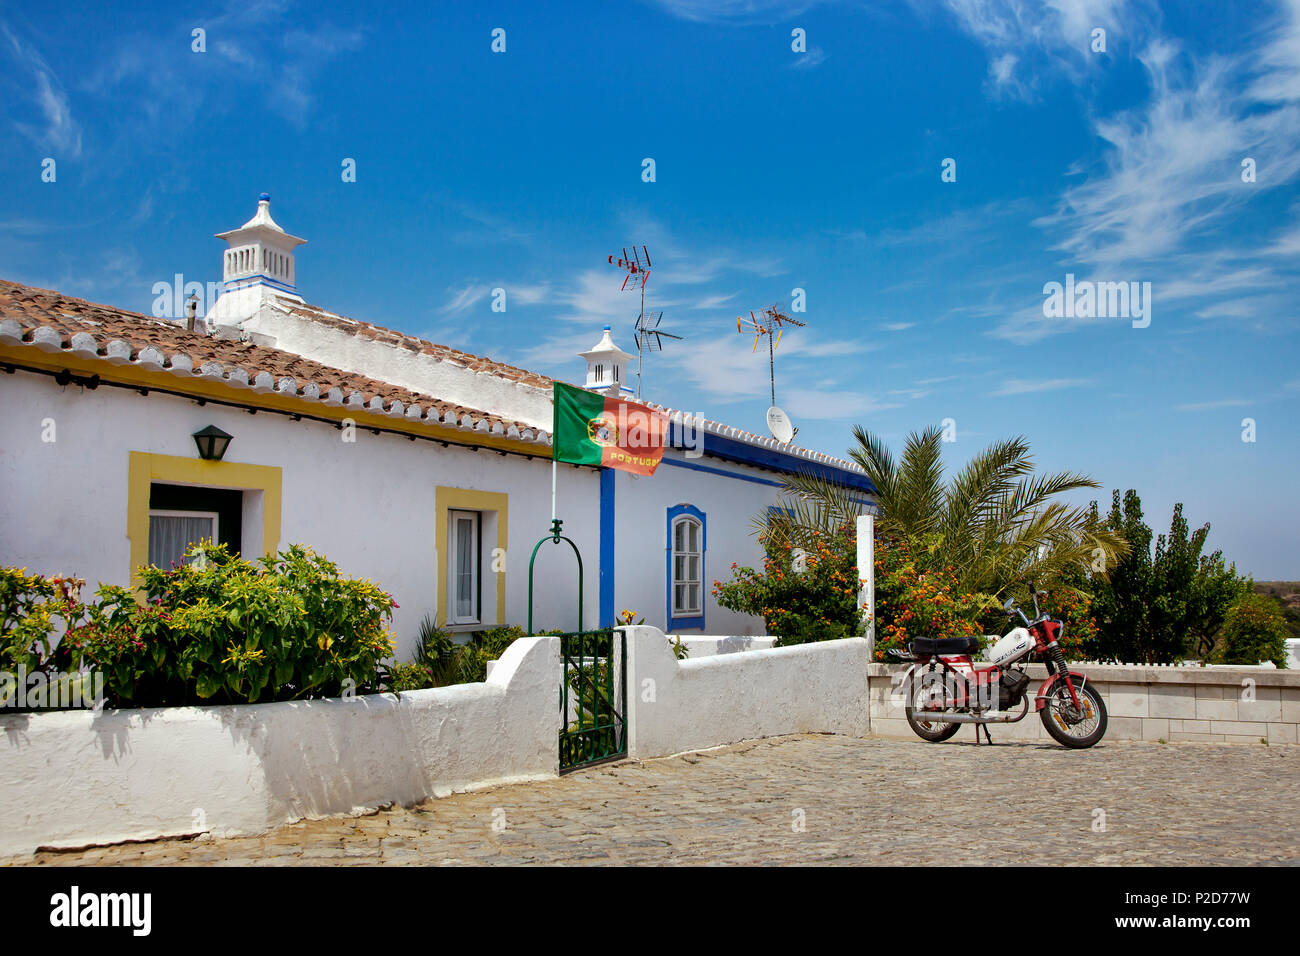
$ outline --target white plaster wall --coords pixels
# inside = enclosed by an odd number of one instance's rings
[[[229,323],[237,317],[243,330],[273,337],[276,348],[304,356],[331,367],[351,371],[461,405],[525,423],[549,432],[552,426],[551,390],[515,382],[500,376],[479,372],[436,357],[394,346],[287,313],[283,307],[269,302],[248,318],[233,309],[218,313],[221,323]]]
[[[703,630],[679,630],[683,636],[694,634],[763,635],[767,629],[761,617],[741,614],[719,607],[711,592],[714,580],[730,580],[732,562],[761,569],[763,554],[752,528],[752,519],[778,501],[777,487],[661,464],[653,477],[641,477],[619,472],[615,479],[616,555],[615,613],[630,608],[648,623],[668,631],[667,510],[674,505],[691,504],[705,513],[707,538],[703,587],[705,626]],[[775,481],[778,475],[705,457],[689,461],[734,473]],[[682,452],[669,450],[665,454],[686,461]]]
[[[189,834],[209,830],[218,836],[257,833],[301,818],[354,812],[391,803],[409,805],[434,796],[497,783],[554,777],[558,772],[557,737],[560,725],[556,690],[561,674],[558,638],[528,638],[509,647],[487,682],[381,696],[229,707],[2,715],[4,780],[0,790],[0,854],[28,853],[40,846],[73,846]]]
[[[281,546],[306,542],[338,564],[346,574],[369,578],[393,594],[400,607],[393,616],[399,656],[407,657],[423,616],[436,610],[435,492],[438,484],[509,494],[506,624],[526,624],[528,558],[534,543],[548,531],[550,519],[550,461],[451,447],[358,429],[354,445],[341,442],[341,431],[327,424],[213,405],[200,406],[190,399],[101,387],[93,391],[58,387],[49,377],[20,372],[0,376],[0,563],[25,566],[34,572],[75,574],[89,583],[129,584],[130,564],[126,522],[129,451],[195,458],[192,433],[211,423],[235,436],[224,460],[283,468]],[[599,475],[595,470],[560,466],[558,496],[565,532],[577,542],[586,562],[585,625],[594,626],[598,612]],[[571,553],[547,544],[537,560],[535,629],[576,628],[576,567]],[[484,615],[495,613],[495,581],[483,577]],[[57,441],[41,442],[43,419],[55,421]]]
[[[867,677],[869,664],[867,641],[860,638],[717,655],[678,662],[673,656],[662,630],[645,625],[628,627],[629,756],[645,758],[722,745],[748,739],[795,733],[866,734],[868,727]]]

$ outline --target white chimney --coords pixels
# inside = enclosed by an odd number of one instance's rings
[[[287,233],[270,217],[270,194],[262,193],[254,216],[240,228],[215,235],[228,243],[223,259],[223,292],[206,317],[210,325],[238,325],[256,315],[268,298],[279,296],[303,302],[296,289],[294,249],[307,241]]]
[[[587,363],[586,388],[613,396],[631,396],[634,391],[627,383],[627,364],[634,356],[619,349],[612,340],[610,326],[605,325],[601,339],[593,348],[585,352],[578,353]]]

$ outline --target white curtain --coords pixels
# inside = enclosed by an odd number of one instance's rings
[[[457,533],[456,614],[458,619],[468,619],[475,616],[474,598],[475,558],[474,521],[468,517],[462,518],[458,517],[456,521]]]
[[[187,516],[167,516],[151,515],[149,534],[149,564],[164,569],[181,564],[186,550],[191,544],[214,536],[214,518],[205,515]]]

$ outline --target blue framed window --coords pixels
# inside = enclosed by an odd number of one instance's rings
[[[680,504],[667,509],[667,615],[669,632],[684,629],[703,629],[705,625],[706,539],[706,516],[702,511],[689,504]]]

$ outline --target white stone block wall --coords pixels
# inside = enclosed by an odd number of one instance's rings
[[[857,638],[788,647],[727,653],[676,661],[663,631],[644,625],[619,628],[627,633],[629,756],[646,758],[723,745],[749,739],[795,733],[832,733],[862,735],[867,732],[867,678],[870,651],[866,640]]]
[[[1136,740],[1176,742],[1194,742],[1294,744],[1300,742],[1300,672],[1260,668],[1199,668],[1088,664],[1074,666],[1098,687],[1108,712],[1107,740]],[[894,676],[905,669],[900,665],[870,664],[869,690],[872,734],[917,738],[906,721],[901,694],[895,694]],[[988,725],[994,739],[1051,741],[1031,703],[1029,714],[1019,723]],[[1030,693],[1035,692],[1047,673],[1041,664],[1025,668],[1032,679]],[[975,733],[963,727],[957,738]]]
[[[558,687],[561,675],[558,637],[519,639],[503,655],[487,682],[410,692],[306,702],[94,712],[79,711],[0,715],[4,772],[0,782],[0,855],[28,853],[42,846],[74,846],[211,832],[215,835],[256,834],[299,819],[354,812],[391,803],[410,805],[431,797],[498,783],[554,777],[558,772]]]

